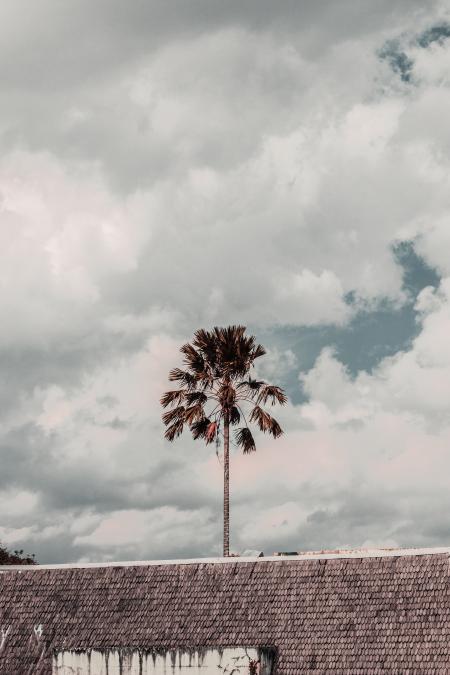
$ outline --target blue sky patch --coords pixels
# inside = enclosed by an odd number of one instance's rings
[[[361,370],[370,372],[386,357],[408,348],[420,329],[416,319],[414,306],[418,293],[427,286],[438,286],[440,277],[417,255],[411,242],[402,242],[392,249],[394,256],[403,269],[403,287],[410,299],[400,308],[388,302],[381,302],[375,311],[360,311],[347,326],[280,327],[257,332],[258,337],[266,347],[292,351],[298,359],[298,369],[286,375],[283,383],[293,403],[300,403],[306,400],[298,378],[298,371],[306,371],[312,368],[320,352],[327,346],[331,346],[336,350],[336,354],[353,376]]]

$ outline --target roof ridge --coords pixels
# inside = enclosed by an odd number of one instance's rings
[[[6,565],[0,566],[0,572],[11,571],[37,571],[45,569],[66,569],[89,568],[160,566],[174,565],[209,564],[253,563],[276,562],[280,564],[290,562],[300,562],[310,560],[333,559],[350,559],[388,557],[419,556],[425,555],[450,554],[450,547],[432,547],[428,548],[398,548],[354,549],[341,549],[329,551],[324,550],[317,552],[312,551],[306,552],[300,552],[296,555],[284,555],[280,554],[266,557],[246,557],[232,556],[228,557],[163,560],[133,561],[83,562],[56,564],[28,565]]]

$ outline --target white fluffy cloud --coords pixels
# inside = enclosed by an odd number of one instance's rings
[[[274,443],[263,443],[254,467],[245,466],[245,458],[236,458],[239,476],[237,490],[238,541],[244,546],[274,550],[294,550],[298,548],[386,545],[431,545],[448,541],[450,530],[445,514],[449,505],[448,490],[450,427],[448,412],[450,405],[449,371],[450,347],[445,337],[450,331],[450,306],[447,281],[437,293],[440,301],[423,317],[422,330],[409,349],[383,361],[372,373],[361,372],[353,378],[331,350],[324,350],[311,370],[301,376],[309,398],[308,403],[288,409],[283,422],[288,434],[274,447]]]
[[[64,135],[52,150],[37,154],[28,123],[23,123],[26,150],[4,155],[1,168],[2,231],[9,244],[3,247],[5,280],[2,304],[9,328],[1,339],[21,340],[39,320],[43,337],[57,328],[75,333],[80,325],[112,312],[117,301],[135,311],[166,310],[190,326],[218,319],[302,325],[345,322],[352,314],[344,299],[350,291],[364,304],[387,298],[402,303],[402,274],[392,255],[392,246],[403,236],[421,236],[421,251],[442,269],[446,229],[448,155],[435,150],[446,124],[435,124],[437,83],[421,68],[419,88],[408,93],[395,87],[396,75],[377,59],[376,46],[383,34],[336,44],[320,57],[308,58],[290,34],[281,37],[229,27],[212,34],[170,42],[119,75],[118,87],[107,81],[80,94],[85,99],[65,112],[57,108],[53,139],[63,118],[78,129],[76,138]],[[104,155],[104,148],[88,145],[77,163],[66,156],[69,145],[91,137],[96,143],[107,126],[110,151],[119,138],[128,139],[130,156]],[[117,192],[113,173],[136,161],[135,183],[124,180],[125,192]],[[157,175],[138,158],[140,148],[156,162]],[[449,47],[441,45],[427,57],[445,62]],[[445,82],[440,81],[439,107],[445,106]],[[111,108],[98,108],[100,93]],[[63,305],[71,307],[70,316],[63,317]]]
[[[264,437],[259,438],[257,455],[247,457],[232,453],[233,534],[235,548],[293,549],[300,547],[328,546],[427,544],[448,532],[441,517],[432,518],[438,503],[447,504],[448,446],[450,439],[448,412],[450,404],[450,348],[445,338],[450,329],[450,283],[445,279],[438,290],[424,290],[418,302],[422,328],[410,348],[382,361],[371,374],[362,371],[353,378],[330,348],[323,351],[312,369],[300,376],[309,402],[279,411],[278,416],[287,434],[275,443]],[[50,433],[58,432],[61,470],[70,474],[81,464],[98,481],[114,484],[123,507],[92,514],[103,495],[85,496],[78,519],[84,523],[80,532],[74,532],[71,544],[82,558],[143,557],[150,551],[156,556],[219,552],[221,467],[212,450],[184,439],[173,445],[162,443],[158,409],[147,409],[148,396],[156,398],[163,388],[166,371],[176,359],[176,343],[172,340],[153,339],[146,351],[121,368],[86,382],[83,392],[69,400],[57,392],[48,392],[39,423]],[[16,527],[2,533],[14,543],[22,521],[37,504],[26,492],[17,502]],[[37,546],[45,545],[49,524],[20,533]],[[296,364],[278,352],[269,356],[269,362]],[[74,508],[74,493],[60,497],[69,508]]]
[[[397,352],[394,356],[383,359],[371,374],[363,370],[353,378],[329,347],[321,353],[313,369],[301,376],[303,386],[310,400],[302,408],[302,415],[313,423],[330,428],[355,425],[357,429],[372,425],[379,421],[379,432],[374,439],[375,444],[386,440],[383,430],[383,419],[388,418],[397,419],[399,426],[411,424],[412,429],[422,428],[424,433],[430,433],[430,449],[433,443],[433,434],[450,432],[448,413],[450,405],[450,348],[447,337],[450,330],[450,279],[442,279],[439,289],[425,288],[419,295],[416,306],[419,312],[420,331],[409,349]]]

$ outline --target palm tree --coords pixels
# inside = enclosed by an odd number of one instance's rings
[[[181,435],[186,424],[195,439],[202,439],[208,444],[218,442],[223,428],[224,455],[224,495],[223,556],[229,556],[229,461],[230,427],[236,427],[233,438],[245,455],[256,450],[255,442],[247,422],[255,423],[263,433],[269,432],[275,439],[283,433],[280,424],[261,406],[267,404],[286,404],[287,398],[282,388],[251,378],[250,370],[254,365],[255,360],[266,353],[264,348],[256,342],[254,336],[245,335],[246,328],[242,326],[230,326],[225,328],[216,326],[212,331],[197,330],[191,343],[184,344],[180,349],[186,369],[175,368],[170,371],[168,380],[180,383],[179,388],[165,393],[161,399],[162,407],[171,409],[163,414],[163,421],[166,426],[165,438],[171,441]]]

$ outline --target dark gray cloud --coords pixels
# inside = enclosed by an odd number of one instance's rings
[[[136,465],[124,475],[120,470],[121,454],[131,450],[120,446],[107,460],[110,466],[93,463],[88,455],[77,461],[72,461],[65,451],[69,441],[55,433],[49,435],[32,422],[11,430],[1,439],[0,454],[3,469],[0,481],[0,487],[29,491],[37,495],[44,510],[94,509],[101,513],[127,508],[152,509],[167,505],[190,510],[204,506],[216,507],[216,499],[207,491],[192,490],[193,476],[189,470],[189,459],[175,449],[172,457],[164,458],[164,451],[159,450],[159,458],[154,447],[152,457],[145,458],[143,447],[137,448],[142,459],[141,465]],[[135,437],[135,441],[145,445],[145,436]],[[113,475],[105,479],[108,470],[114,469]],[[124,430],[122,426],[113,425],[113,429]],[[136,494],[138,485],[141,490]]]
[[[228,49],[221,42],[221,31],[248,31],[248,39],[261,44],[267,35],[281,46],[297,51],[306,61],[318,62],[339,43],[376,35],[398,23],[402,25],[435,6],[435,2],[345,2],[286,2],[278,6],[267,0],[246,3],[199,0],[193,3],[153,1],[128,4],[121,1],[92,3],[70,1],[63,6],[54,0],[46,1],[38,5],[5,2],[3,10],[0,61],[2,124],[0,142],[5,150],[18,145],[36,150],[49,150],[67,158],[100,161],[116,187],[128,190],[152,183],[193,163],[231,166],[256,150],[262,125],[266,134],[279,123],[293,105],[292,95],[301,85],[297,73],[284,69],[258,68],[258,64],[232,54],[234,65],[228,84],[219,65],[223,101],[218,89],[218,105],[229,109],[235,125],[215,129],[195,145],[195,129],[190,143],[194,142],[187,158],[177,143],[165,142],[153,125],[149,109],[130,100],[130,82],[159,52],[209,36],[214,44],[214,32],[219,49]],[[182,58],[177,65],[175,86],[184,86],[195,75],[201,79],[210,59],[209,53],[205,61],[186,62],[184,73]],[[401,56],[396,52],[390,57],[395,67]],[[238,106],[230,105],[235,96],[240,100]],[[272,97],[284,106],[271,104]],[[249,120],[248,107],[255,108]],[[213,43],[209,49],[214,63]],[[229,133],[237,135],[230,144]],[[241,110],[237,117],[234,108]]]
[[[65,340],[63,344],[55,342],[48,346],[39,345],[39,336],[36,334],[36,344],[27,345],[0,349],[0,368],[2,375],[0,386],[0,418],[9,412],[17,405],[17,401],[31,393],[36,387],[43,388],[53,385],[62,386],[69,391],[79,387],[86,373],[91,372],[139,350],[144,347],[148,334],[144,330],[139,334],[127,334],[122,331],[112,332],[104,330],[101,325],[95,322],[80,327],[81,333],[74,333],[69,340]]]
[[[347,0],[338,5],[330,0],[319,3],[309,0],[299,3],[294,0],[288,0],[281,5],[275,5],[269,0],[254,0],[244,4],[235,0],[225,3],[215,0],[196,0],[188,5],[180,0],[170,3],[159,0],[148,2],[139,0],[130,5],[120,0],[102,0],[93,5],[85,0],[78,2],[72,0],[62,5],[56,0],[45,0],[38,6],[31,6],[23,0],[16,2],[4,2],[2,12],[2,44],[5,57],[2,61],[2,80],[15,89],[19,84],[41,88],[46,86],[60,90],[74,83],[86,84],[99,73],[114,75],[126,64],[143,54],[174,40],[179,40],[186,36],[232,27],[302,36],[303,41],[316,52],[338,40],[343,40],[390,28],[397,22],[405,22],[414,17],[431,11],[439,4],[431,0],[424,2],[401,0],[395,2],[364,0],[357,4]]]

